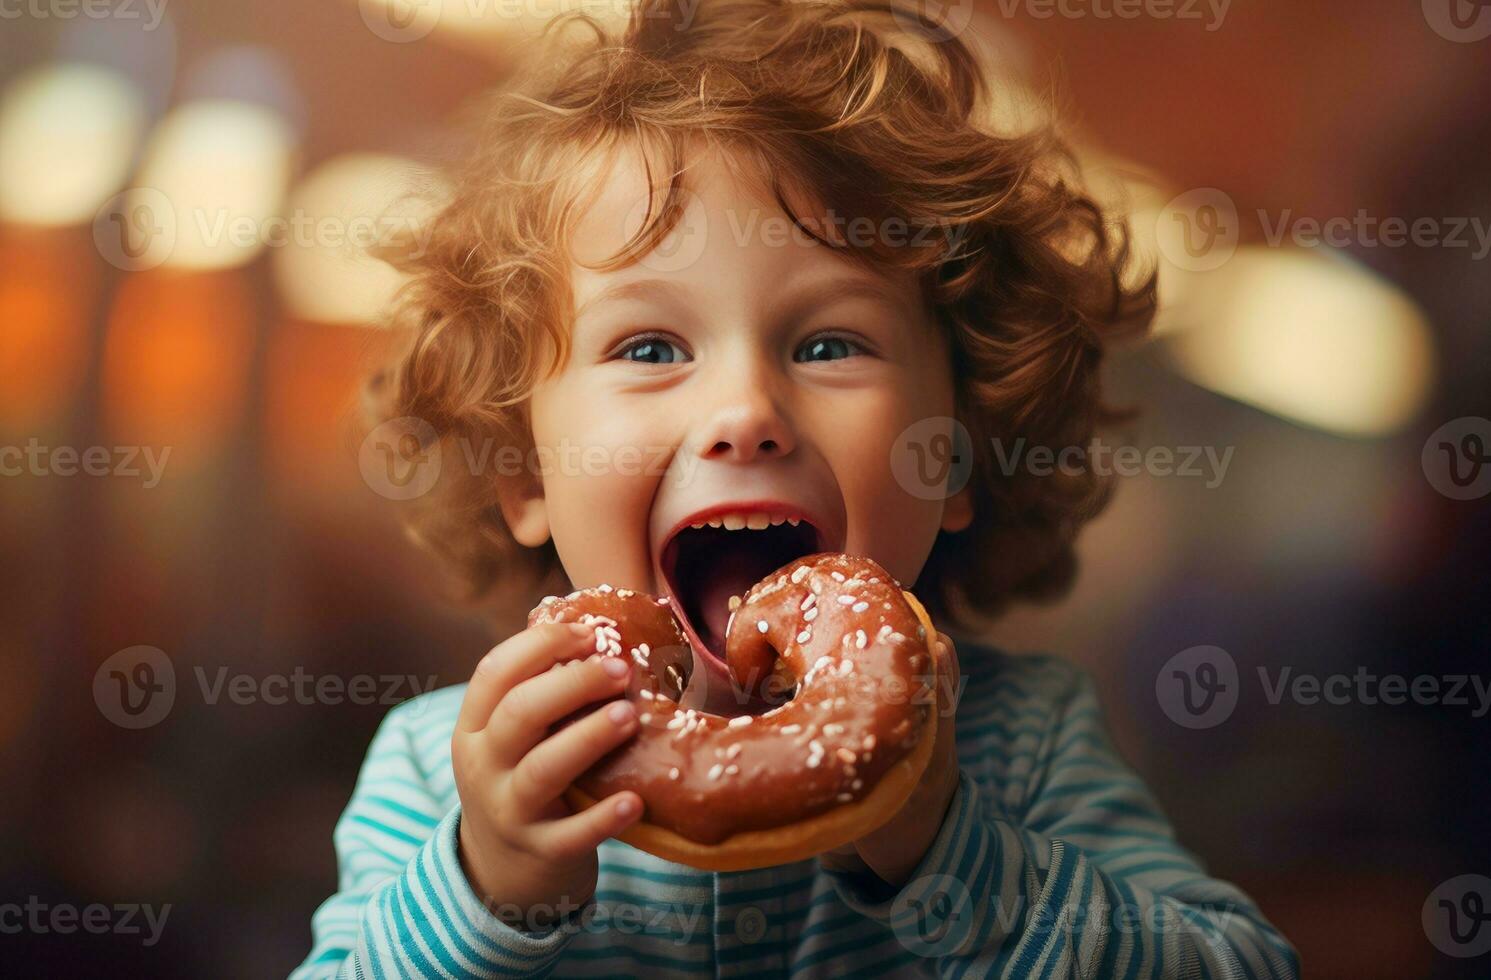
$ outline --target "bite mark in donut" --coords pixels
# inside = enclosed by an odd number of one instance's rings
[[[866,558],[825,551],[793,560],[750,588],[729,616],[724,651],[736,714],[713,713],[682,705],[694,683],[706,683],[672,599],[603,585],[545,599],[529,613],[529,623],[580,622],[595,626],[597,654],[628,657],[636,668],[625,695],[638,709],[639,732],[581,776],[566,796],[578,808],[622,790],[635,790],[644,801],[643,819],[619,838],[667,859],[715,870],[737,870],[798,860],[859,838],[891,817],[914,788],[929,759],[936,728],[936,634],[920,603],[878,564]]]

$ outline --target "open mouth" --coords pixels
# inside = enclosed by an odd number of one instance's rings
[[[731,596],[742,596],[765,576],[798,557],[831,549],[822,532],[805,519],[794,523],[784,520],[761,528],[732,530],[722,526],[685,527],[665,542],[660,558],[660,568],[674,601],[674,606],[696,649],[723,665]]]

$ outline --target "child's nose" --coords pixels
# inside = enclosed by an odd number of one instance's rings
[[[711,413],[696,435],[700,458],[739,463],[785,455],[794,449],[795,439],[790,422],[776,401],[768,383],[758,377],[737,375],[726,387],[716,389]]]

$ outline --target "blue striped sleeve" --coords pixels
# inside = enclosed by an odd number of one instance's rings
[[[322,978],[464,977],[501,978],[542,975],[550,969],[572,934],[562,928],[531,932],[514,929],[494,916],[467,883],[457,852],[460,806],[444,807],[431,789],[420,764],[410,725],[425,707],[418,697],[391,710],[374,738],[349,803],[333,833],[339,868],[339,890],[321,905],[312,918],[313,946],[305,961],[291,974],[291,980]]]
[[[932,960],[943,977],[1234,978],[1238,980],[1292,980],[1299,975],[1298,954],[1239,888],[1209,876],[1179,844],[1153,797],[1111,747],[1090,677],[1054,658],[1032,658],[1000,697],[959,707],[960,782],[938,835],[904,887],[889,895],[852,873],[829,873],[843,902],[859,914],[888,925],[908,950]],[[1001,794],[974,777],[995,769],[1018,777],[1019,792]]]

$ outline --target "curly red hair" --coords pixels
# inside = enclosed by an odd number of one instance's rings
[[[1105,504],[1111,486],[1095,473],[1002,474],[990,449],[994,437],[1033,445],[1086,446],[1107,413],[1100,399],[1098,367],[1107,340],[1147,329],[1156,301],[1154,273],[1130,278],[1128,234],[1081,188],[1074,158],[1052,127],[1001,135],[992,124],[989,86],[971,50],[960,38],[918,39],[906,7],[858,0],[702,0],[688,23],[679,4],[644,0],[618,38],[583,13],[560,15],[546,34],[542,66],[480,108],[476,144],[452,173],[451,192],[433,219],[425,248],[389,258],[411,276],[393,315],[406,340],[392,365],[373,379],[376,418],[418,417],[444,439],[499,439],[530,446],[525,400],[535,383],[563,364],[567,349],[569,234],[588,199],[583,161],[626,144],[640,149],[652,172],[673,174],[665,196],[629,247],[606,267],[625,266],[650,250],[677,221],[683,164],[691,140],[708,139],[757,164],[787,215],[787,192],[800,189],[841,215],[899,219],[942,236],[937,248],[826,243],[870,267],[913,272],[952,345],[957,415],[973,439],[972,524],[961,532],[940,532],[915,588],[938,623],[968,629],[995,616],[1011,598],[1057,596],[1071,584],[1075,533]],[[535,549],[518,545],[503,522],[491,476],[452,472],[413,518],[415,535],[451,561],[474,596],[498,582],[518,590],[567,589],[553,544]]]

